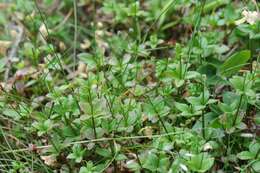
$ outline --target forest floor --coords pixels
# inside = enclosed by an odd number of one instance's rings
[[[122,172],[127,173],[183,173],[207,172],[226,173],[241,172],[245,173],[260,172],[260,70],[259,66],[260,44],[260,22],[259,3],[253,0],[103,0],[0,0],[0,173],[19,173],[118,173]]]

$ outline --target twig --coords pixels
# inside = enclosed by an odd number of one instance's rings
[[[9,73],[11,68],[12,60],[12,58],[16,56],[17,50],[20,42],[21,42],[23,34],[23,28],[19,26],[15,25],[17,26],[12,26],[10,27],[14,29],[18,32],[16,37],[14,41],[13,40],[13,44],[10,52],[6,58],[6,67],[7,65],[6,69],[4,78],[6,82],[7,81],[9,77]]]
[[[66,147],[71,146],[75,144],[82,144],[98,142],[114,141],[125,140],[140,139],[144,139],[149,138],[147,139],[156,138],[165,137],[167,136],[176,135],[184,133],[183,131],[179,132],[173,132],[156,135],[148,136],[128,136],[112,138],[99,138],[90,140],[86,140],[71,142],[66,144]],[[6,151],[0,152],[3,154],[11,153],[22,152],[29,151],[31,150],[29,146],[28,148],[19,149],[10,151]],[[54,145],[46,145],[44,146],[40,146],[34,147],[36,150],[47,149],[52,147]]]

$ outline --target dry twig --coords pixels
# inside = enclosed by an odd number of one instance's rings
[[[23,35],[23,28],[20,26],[15,25],[11,26],[11,28],[17,31],[16,37],[13,42],[12,45],[12,47],[6,58],[6,69],[4,78],[6,82],[7,81],[9,77],[9,73],[11,68],[12,60],[16,55],[19,44],[21,42]]]

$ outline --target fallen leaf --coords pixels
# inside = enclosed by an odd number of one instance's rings
[[[41,158],[47,166],[49,166],[53,167],[57,166],[57,161],[55,156],[54,155],[51,155],[47,156],[41,156]]]
[[[83,41],[84,42],[80,44],[80,47],[83,49],[88,49],[89,48],[91,44],[89,40],[88,39],[84,39]]]
[[[0,3],[0,10],[3,10],[7,8],[12,4],[8,3]]]
[[[149,127],[145,127],[144,129],[144,133],[147,137],[148,135],[148,138],[151,138],[153,134],[153,130],[152,127],[148,126]]]
[[[4,41],[0,40],[0,54],[2,55],[6,55],[7,50],[10,46],[12,42],[10,41]]]

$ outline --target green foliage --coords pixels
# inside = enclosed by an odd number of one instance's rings
[[[80,145],[75,144],[72,149],[72,153],[67,156],[68,159],[72,159],[76,161],[74,162],[80,163],[82,160],[85,153],[86,149],[82,149]]]
[[[188,165],[190,169],[196,172],[202,172],[202,173],[207,171],[213,166],[214,162],[214,158],[212,158],[206,153],[207,154],[203,153],[202,153],[195,155],[191,156],[191,159],[187,161],[187,165]]]
[[[251,55],[250,51],[246,50],[240,52],[238,52],[233,55],[230,57],[221,65],[220,70],[221,74],[226,76],[230,76],[232,74],[236,72],[244,66],[251,56]]]
[[[68,172],[77,173],[126,172],[143,173],[156,172],[164,173],[221,172],[260,172],[260,144],[259,136],[260,114],[260,103],[259,99],[260,83],[259,53],[260,39],[259,2],[249,1],[211,0],[99,0],[95,1],[87,0],[54,0],[32,1],[16,0],[0,2],[0,141],[0,172],[24,173],[41,172]],[[17,37],[20,33],[17,27],[23,30],[21,40]]]

